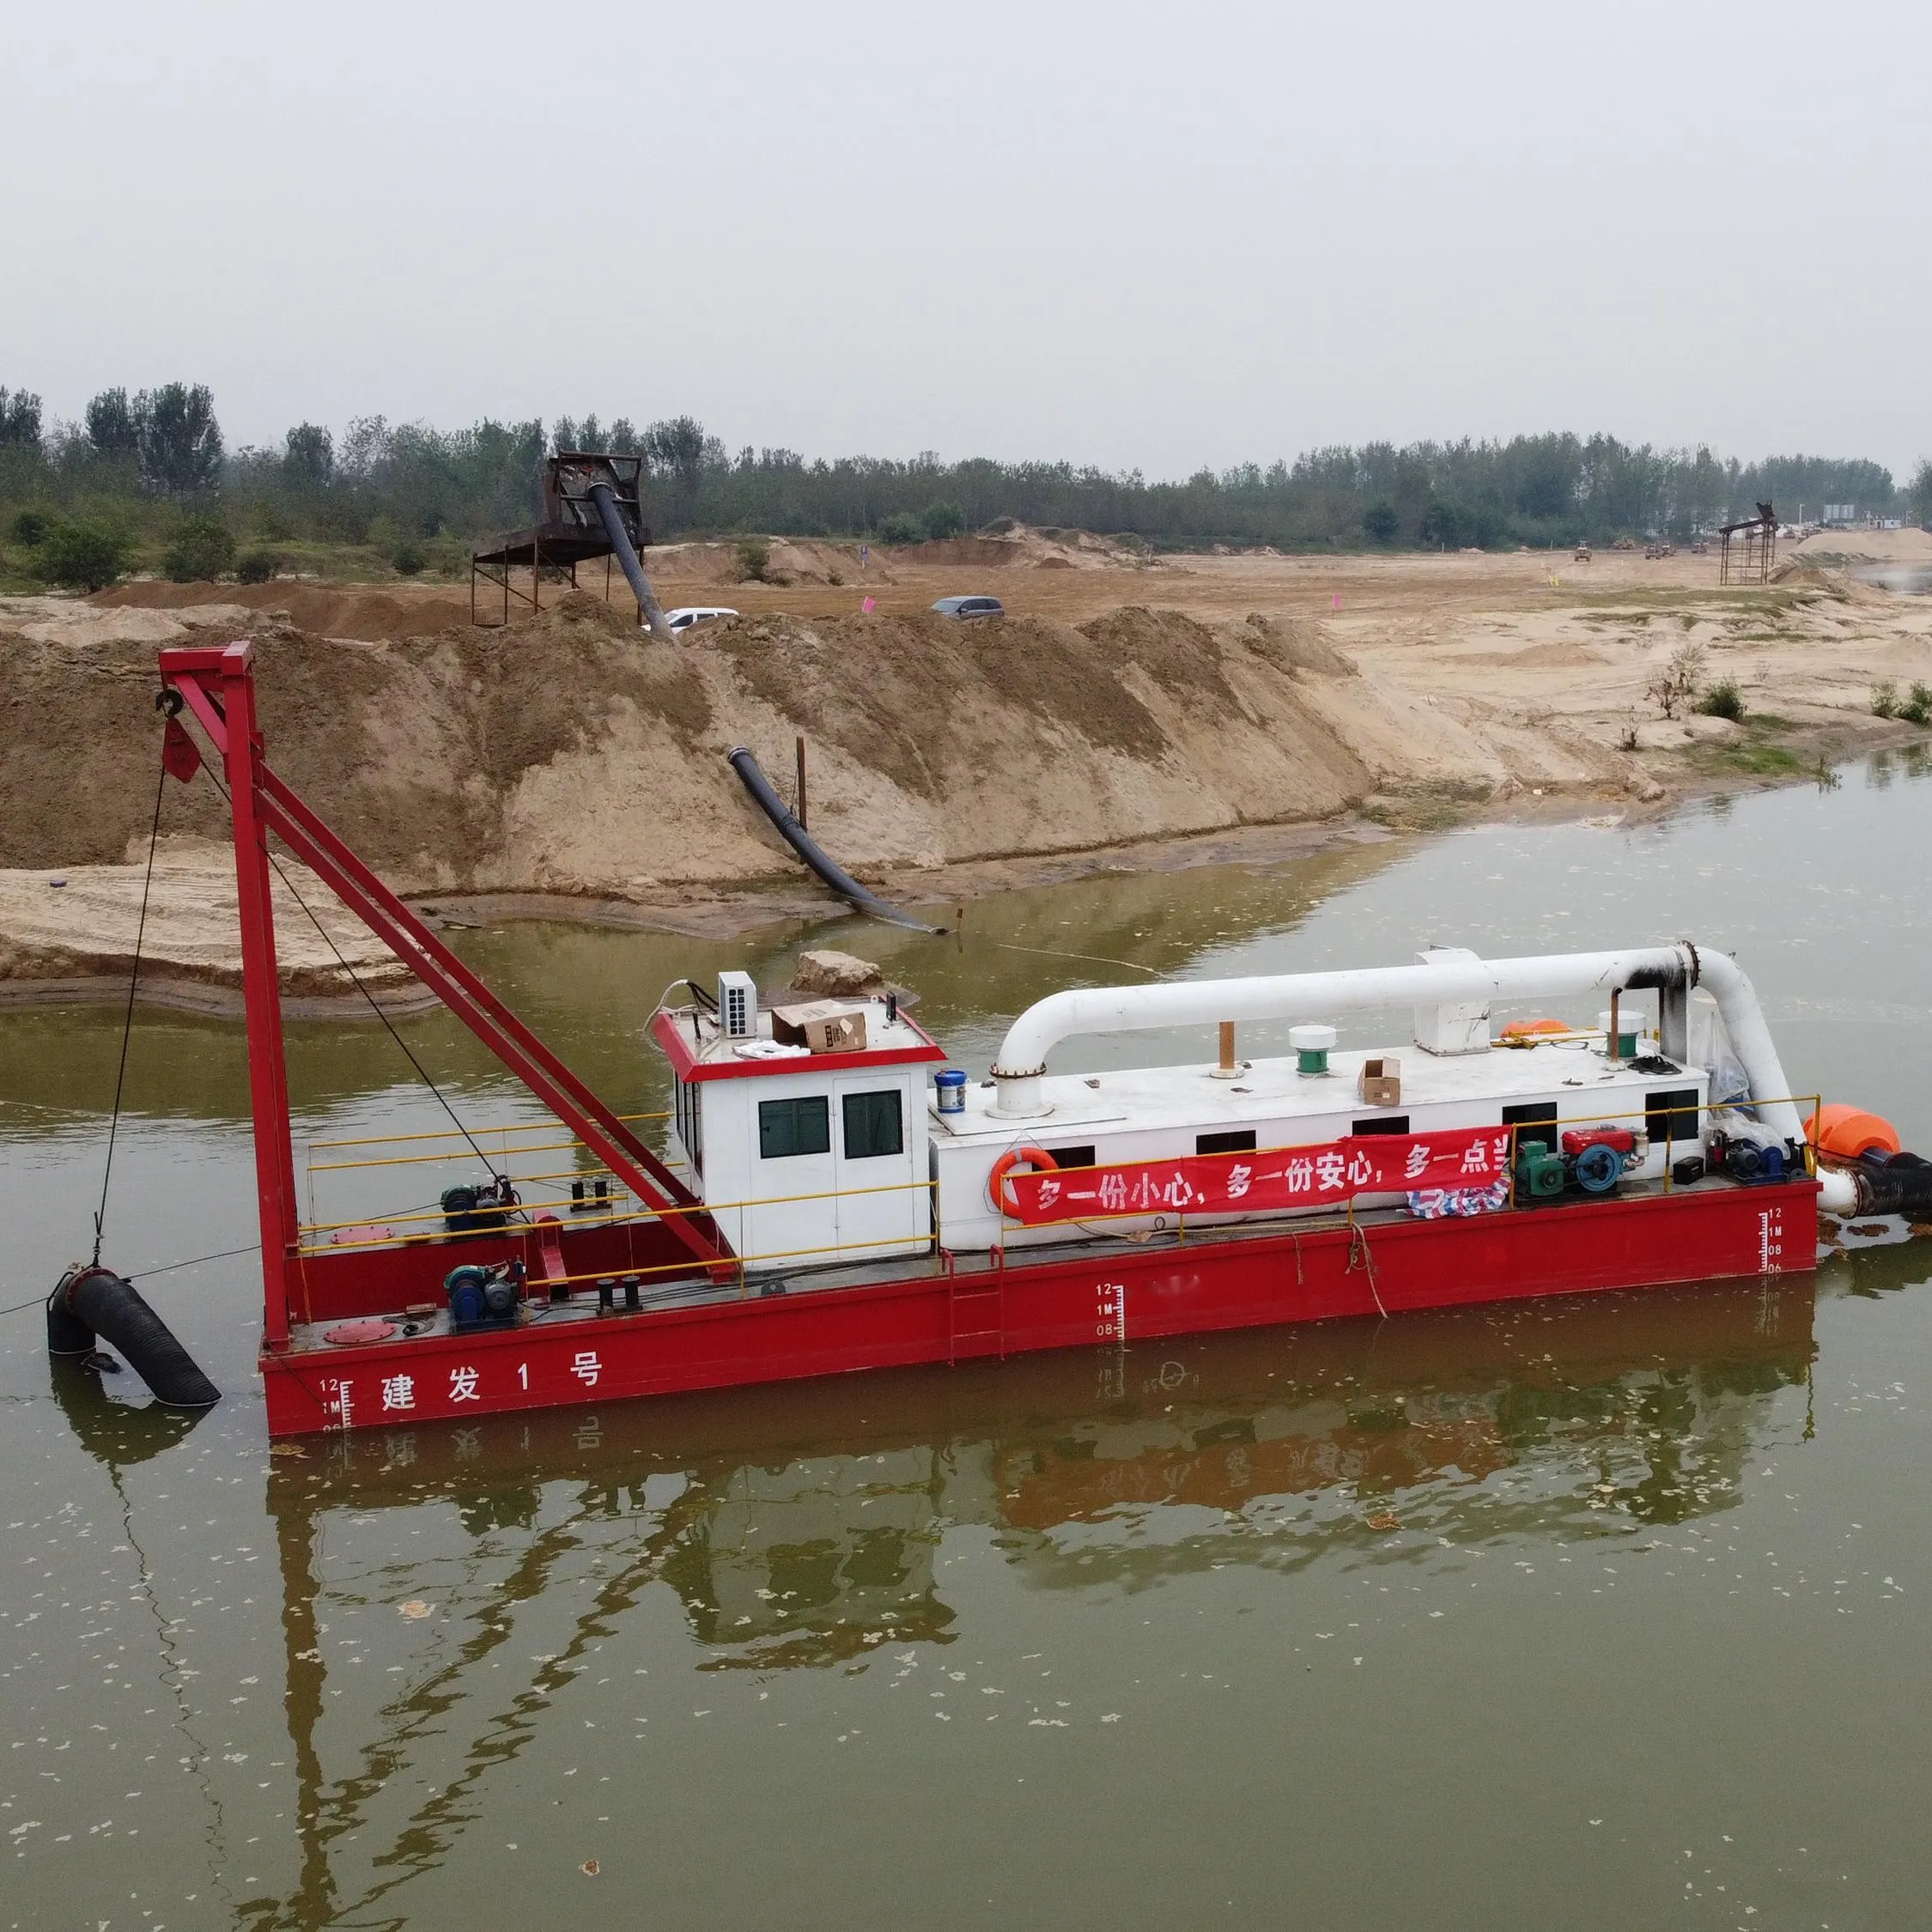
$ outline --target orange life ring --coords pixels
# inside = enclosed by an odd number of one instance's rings
[[[1018,1204],[1005,1196],[1004,1184],[1007,1176],[1024,1165],[1036,1171],[1052,1171],[1058,1166],[1051,1153],[1036,1146],[1023,1145],[1010,1149],[998,1157],[993,1166],[989,1180],[989,1194],[994,1208],[1002,1214],[1018,1214]]]
[[[1847,1160],[1856,1160],[1871,1149],[1882,1148],[1887,1154],[1899,1152],[1901,1145],[1896,1130],[1882,1117],[1844,1103],[1829,1103],[1820,1108],[1816,1123],[1816,1144],[1820,1151]],[[1808,1139],[1814,1127],[1808,1116],[1806,1124]]]

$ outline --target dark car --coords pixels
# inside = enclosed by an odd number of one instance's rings
[[[938,613],[962,619],[999,617],[1004,615],[1003,605],[999,598],[988,596],[955,596],[939,599],[931,607]]]

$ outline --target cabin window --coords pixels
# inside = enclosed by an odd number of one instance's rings
[[[1409,1131],[1409,1118],[1404,1115],[1383,1115],[1356,1120],[1352,1125],[1352,1132],[1354,1136],[1384,1135],[1406,1135]]]
[[[1558,1108],[1556,1103],[1526,1103],[1506,1105],[1501,1110],[1501,1125],[1525,1129],[1546,1126],[1553,1127],[1558,1118]],[[1514,1137],[1518,1146],[1537,1144],[1553,1148],[1557,1137],[1554,1133],[1541,1135],[1523,1131]]]
[[[1255,1130],[1230,1130],[1199,1134],[1196,1138],[1196,1155],[1200,1156],[1254,1151],[1258,1144]]]
[[[845,1094],[841,1101],[844,1153],[847,1159],[861,1159],[902,1154],[904,1147],[901,1093],[897,1088]]]
[[[760,1157],[766,1160],[828,1153],[830,1147],[829,1101],[824,1095],[762,1101],[759,1103]]]
[[[1056,1168],[1062,1170],[1092,1168],[1096,1163],[1097,1149],[1095,1144],[1051,1148],[1044,1150],[1052,1156]]]
[[[679,1080],[675,1084],[675,1114],[678,1137],[695,1171],[702,1176],[702,1097],[696,1083]]]
[[[1694,1090],[1652,1091],[1646,1095],[1646,1131],[1652,1142],[1668,1145],[1673,1142],[1696,1142],[1700,1139],[1698,1091]]]

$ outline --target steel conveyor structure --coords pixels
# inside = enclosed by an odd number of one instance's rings
[[[610,559],[615,557],[638,602],[641,624],[663,642],[676,640],[642,566],[640,552],[651,540],[641,518],[642,457],[607,453],[561,452],[546,460],[542,487],[542,520],[533,527],[506,532],[471,557],[471,622],[477,624],[477,585],[486,581],[501,592],[501,625],[509,623],[512,597],[534,612],[539,611],[543,573],[567,571],[574,587],[579,563],[605,558],[607,596]],[[512,571],[527,569],[531,574],[528,594],[512,586]]]

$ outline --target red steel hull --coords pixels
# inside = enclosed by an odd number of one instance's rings
[[[384,1425],[1118,1342],[1127,1340],[1525,1298],[1811,1271],[1816,1261],[1818,1185],[1808,1180],[1770,1187],[1714,1187],[1426,1221],[1409,1218],[1174,1244],[1012,1261],[1005,1266],[694,1306],[527,1324],[459,1336],[435,1334],[364,1346],[264,1347],[261,1359],[271,1437]]]

